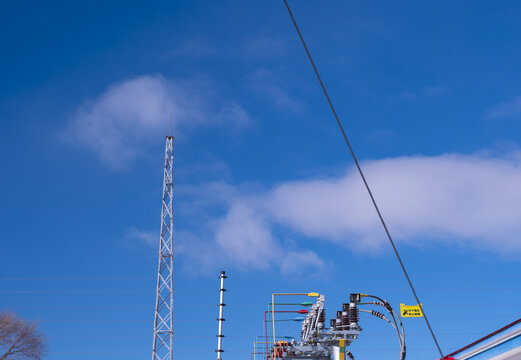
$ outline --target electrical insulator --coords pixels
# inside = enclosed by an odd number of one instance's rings
[[[335,330],[336,328],[336,319],[330,319],[330,328],[331,330]]]
[[[342,306],[342,316],[341,318],[342,328],[347,330],[349,327],[349,303],[344,303]]]
[[[354,360],[354,357],[351,352],[346,349],[345,351],[345,355],[348,357],[349,357],[350,360]]]
[[[371,310],[371,314],[381,319],[384,319],[385,317],[386,316],[382,313],[375,310]]]
[[[318,329],[323,329],[325,324],[326,317],[325,313],[325,309],[322,309],[319,316],[318,323],[317,325]]]
[[[341,322],[342,315],[342,311],[337,311],[336,314],[336,330],[342,330],[342,320]]]
[[[357,306],[358,305],[354,302],[351,302],[349,305],[349,320],[350,328],[358,328],[359,312]]]

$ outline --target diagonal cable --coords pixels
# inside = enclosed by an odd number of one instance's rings
[[[283,0],[296,30],[308,57],[326,98],[347,146],[365,186],[384,229],[405,276],[408,282],[414,296],[424,316],[425,321],[442,359],[444,358],[444,356],[422,306],[418,296],[411,281],[403,263],[390,233],[366,179],[359,163],[336,112],[332,102],[327,92],[324,84],[320,76],[306,44],[287,1],[288,0]]]

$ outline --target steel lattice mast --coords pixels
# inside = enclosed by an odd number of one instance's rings
[[[160,238],[158,276],[157,283],[155,313],[154,326],[153,349],[152,360],[173,360],[173,174],[172,170],[173,166],[173,136],[166,136],[165,159],[162,205]]]

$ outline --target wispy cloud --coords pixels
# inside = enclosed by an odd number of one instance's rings
[[[371,143],[378,144],[383,144],[388,143],[392,140],[396,140],[399,136],[397,133],[385,130],[379,130],[368,134],[365,136],[365,140],[366,140]]]
[[[209,271],[221,266],[233,267],[248,271],[252,270],[271,271],[275,270],[283,274],[293,274],[305,269],[313,270],[317,273],[322,273],[328,268],[323,260],[313,251],[299,248],[295,243],[289,244],[276,236],[273,231],[273,223],[264,212],[259,211],[259,198],[246,196],[234,196],[231,201],[227,201],[223,210],[225,215],[212,218],[206,218],[206,222],[211,225],[207,228],[206,236],[195,236],[191,231],[186,239],[181,240],[180,254],[188,258],[187,265],[193,267],[192,271]],[[197,252],[193,251],[194,246],[201,250]],[[210,187],[215,188],[216,183]],[[211,240],[200,240],[204,238]]]
[[[304,266],[310,266],[320,271],[326,268],[324,261],[310,248],[299,247],[298,243],[286,246],[288,240],[284,234],[290,233],[316,242],[317,246],[328,241],[358,252],[377,252],[387,248],[387,240],[358,174],[352,168],[339,176],[315,179],[304,179],[286,182],[265,190],[242,190],[227,184],[211,184],[208,191],[204,191],[207,185],[199,187],[207,203],[199,203],[197,214],[206,213],[211,206],[213,212],[203,219],[209,225],[204,236],[190,236],[198,245],[201,238],[211,239],[196,246],[219,256],[194,254],[190,245],[183,254],[200,268],[215,266],[216,260],[242,269],[275,270],[282,272],[296,272]],[[463,155],[451,154],[436,156],[411,156],[363,162],[363,166],[378,202],[396,241],[411,246],[450,244],[459,247],[481,249],[498,254],[521,254],[521,153],[514,152],[501,157],[495,157],[484,154]],[[214,192],[218,197],[212,205],[207,201]],[[227,196],[218,196],[224,192]]]
[[[155,232],[151,231],[145,231],[138,229],[135,227],[130,227],[126,232],[124,237],[128,241],[136,243],[140,243],[148,246],[157,247],[159,240],[159,234]]]
[[[290,95],[290,92],[287,88],[282,78],[277,76],[273,71],[261,68],[249,73],[246,77],[246,86],[256,94],[260,96],[276,107],[282,109],[290,110],[297,113],[302,111],[304,106],[298,99]]]
[[[209,126],[224,126],[233,130],[241,129],[250,125],[251,121],[247,113],[239,103],[233,100],[217,99],[212,92],[212,86],[208,83],[168,80],[158,75],[132,78],[112,85],[94,100],[85,101],[71,118],[67,128],[62,134],[63,139],[73,144],[81,146],[95,153],[105,164],[114,169],[123,169],[135,160],[154,139],[168,131],[170,113],[173,113],[175,134],[184,133],[198,127]]]
[[[521,115],[521,96],[519,96],[509,101],[502,102],[490,109],[485,113],[485,117],[491,119],[506,118],[510,118],[515,117]]]
[[[323,274],[329,267],[314,251],[300,248],[293,240],[278,238],[271,227],[275,224],[267,216],[266,212],[260,211],[261,205],[257,196],[250,196],[252,187],[233,186],[222,182],[213,182],[196,186],[179,186],[176,191],[176,211],[183,214],[183,228],[179,228],[179,222],[174,233],[176,254],[182,258],[183,268],[191,273],[210,273],[224,266],[245,271],[257,270],[270,272],[275,271],[285,274],[295,274],[304,269],[313,270],[315,274]],[[140,244],[156,249],[159,241],[158,234],[140,230],[134,227],[126,231],[125,238],[133,244]]]
[[[288,47],[288,43],[284,37],[280,36],[274,36],[263,35],[251,38],[248,38],[243,50],[244,53],[248,56],[257,59],[261,58],[262,59],[278,57],[282,54],[287,52]]]
[[[173,49],[166,54],[167,57],[187,57],[192,58],[199,59],[216,55],[217,53],[216,49],[212,46],[206,41],[199,38],[193,38],[176,45]]]
[[[426,96],[438,96],[446,94],[448,91],[449,90],[445,87],[439,86],[427,86],[423,88],[422,91]]]
[[[208,152],[202,151],[202,156],[197,159],[193,164],[189,164],[185,166],[176,168],[176,177],[186,179],[221,179],[223,180],[230,179],[232,175],[229,165],[222,159]]]
[[[425,86],[415,91],[403,91],[398,94],[401,98],[412,100],[431,99],[439,97],[444,95],[448,93],[448,89],[446,87],[438,86]]]

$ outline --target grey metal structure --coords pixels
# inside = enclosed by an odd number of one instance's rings
[[[287,360],[354,360],[354,356],[347,348],[360,334],[362,330],[359,324],[360,312],[367,313],[386,321],[396,330],[400,346],[399,360],[406,360],[405,334],[402,323],[398,316],[389,303],[385,300],[373,295],[357,293],[349,295],[350,302],[342,304],[342,310],[336,312],[336,317],[330,320],[330,325],[327,329],[325,324],[326,316],[324,306],[325,297],[321,294],[312,306],[302,324],[301,338],[298,342],[293,338],[290,342],[282,341],[276,343],[267,355],[267,359],[272,360],[280,359]],[[362,306],[385,307],[389,317],[378,311],[361,309],[357,307]],[[362,302],[362,298],[372,298],[379,301],[370,302],[366,301]]]
[[[173,360],[173,171],[173,136],[167,136],[166,139],[164,172],[162,206],[160,237],[158,273],[156,295],[152,360]]]
[[[324,328],[326,319],[324,305],[325,298],[324,295],[320,295],[309,311],[302,324],[301,338],[300,341],[292,340],[282,351],[281,357],[285,360],[300,360],[304,359],[323,360],[352,358],[351,353],[346,349],[359,335],[362,330],[358,323],[358,311],[356,302],[351,302],[348,309],[350,313],[348,317],[333,319],[340,325],[328,328]]]
[[[223,316],[223,310],[225,305],[224,302],[224,293],[226,290],[224,287],[224,279],[227,278],[223,270],[220,275],[220,287],[219,291],[220,295],[219,299],[220,298],[218,306],[219,306],[219,317],[217,318],[218,324],[218,336],[217,334],[218,342],[218,347],[216,351],[217,353],[217,360],[222,360],[222,340],[224,336],[223,333],[223,323],[225,320]]]

